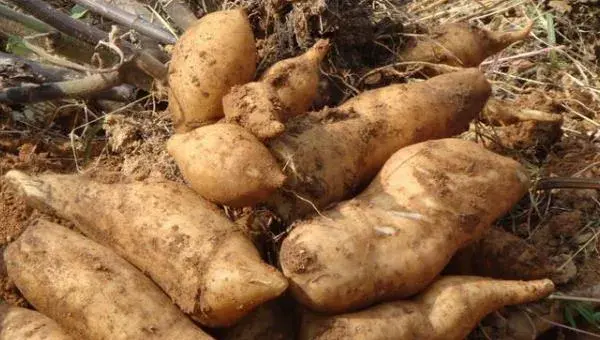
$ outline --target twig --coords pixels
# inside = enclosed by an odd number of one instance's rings
[[[528,308],[525,307],[524,310],[542,320],[550,324],[558,327],[563,328],[576,332],[584,334],[586,334],[593,337],[600,338],[600,334],[590,332],[580,329],[568,326],[558,322],[553,321],[538,314],[532,310]]]
[[[509,61],[517,59],[522,59],[542,54],[552,51],[561,50],[565,48],[567,46],[561,45],[559,46],[549,47],[534,51],[524,53],[507,57],[496,59],[498,60],[488,60],[481,63],[481,66],[486,66],[492,64]]]
[[[538,181],[536,187],[537,190],[548,190],[561,188],[570,189],[593,189],[600,190],[600,179],[594,178],[583,178],[561,177],[553,177],[549,178],[543,178]]]
[[[162,7],[172,20],[180,29],[185,30],[197,21],[197,18],[183,0],[170,0],[164,1],[161,2]]]
[[[26,11],[65,34],[69,35],[93,45],[108,38],[107,33],[94,27],[72,18],[68,15],[58,11],[42,0],[10,0],[14,3]],[[134,65],[138,68],[154,78],[161,81],[166,81],[167,69],[164,65],[150,54],[145,51],[138,50],[131,44],[126,42],[122,42],[123,48],[134,56]]]
[[[164,44],[173,44],[177,41],[170,33],[162,29],[147,21],[140,16],[110,5],[102,0],[73,0],[77,3],[119,24],[132,28],[140,33],[158,41]]]
[[[556,300],[574,301],[585,302],[600,303],[600,299],[598,298],[581,297],[577,296],[573,296],[558,294],[552,294],[546,298]]]
[[[80,79],[83,75],[80,73],[67,68],[46,65],[10,54],[0,52],[0,65],[12,65],[19,64],[26,65],[34,74],[42,76],[44,82],[60,82],[68,80],[75,80]],[[96,99],[104,99],[122,102],[130,102],[135,96],[135,90],[133,86],[127,84],[123,84],[95,94],[91,94],[90,97]]]
[[[26,65],[32,72],[41,76],[47,81],[55,82],[67,79],[74,79],[78,77],[78,73],[69,69],[46,65],[41,64],[33,61],[10,54],[2,52],[0,52],[0,65],[5,65],[7,66],[19,64]]]
[[[24,86],[7,88],[0,90],[0,102],[12,104],[21,103],[32,103],[68,97],[88,97],[102,91],[109,89],[122,83],[122,77],[119,71],[107,73],[96,74],[86,77],[80,79],[29,86]]]

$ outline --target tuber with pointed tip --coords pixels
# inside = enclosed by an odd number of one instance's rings
[[[184,339],[188,340],[213,339],[190,321],[152,281],[136,268],[109,249],[77,233],[59,225],[43,220],[38,220],[36,224],[31,226],[14,242],[7,247],[4,256],[9,276],[25,297],[36,309],[51,317],[76,339],[100,340],[105,339],[123,340],[148,339]]]
[[[205,15],[185,31],[174,47],[171,62],[169,68],[169,110],[173,118],[173,122],[177,132],[185,132],[190,131],[197,127],[213,122],[223,117],[222,97],[235,85],[239,85],[252,81],[256,70],[257,53],[253,33],[246,12],[240,9],[215,12]]]
[[[275,269],[262,261],[258,252],[250,240],[214,205],[203,199],[186,186],[172,182],[139,182],[111,184],[102,184],[78,175],[66,175],[46,174],[33,177],[12,169],[5,176],[7,182],[22,194],[29,205],[51,212],[74,223],[84,234],[100,243],[110,247],[153,279],[182,310],[204,325],[218,327],[231,325],[262,303],[275,298],[287,289],[287,280]]]
[[[403,300],[381,304],[358,312],[332,316],[321,316],[308,313],[304,318],[299,340],[326,340],[349,339],[378,340],[406,340],[419,339],[442,340],[463,340],[486,315],[504,306],[527,303],[544,298],[554,290],[554,284],[549,279],[530,281],[509,281],[469,276],[447,276],[439,279],[422,293],[410,300]]]
[[[291,291],[299,302],[316,311],[328,313],[340,313],[368,306],[375,303],[408,297],[420,291],[432,282],[448,263],[455,252],[478,238],[498,218],[508,211],[528,190],[527,172],[518,162],[494,153],[473,142],[456,139],[442,139],[417,144],[400,149],[386,163],[378,175],[365,190],[352,200],[346,201],[314,218],[298,222],[283,242],[280,252],[280,262],[284,275],[289,278]]]
[[[258,82],[254,82],[239,86],[234,86],[228,94],[223,99],[223,105],[226,121],[240,124],[256,135],[259,139],[264,140],[275,137],[283,133],[285,128],[282,123],[294,116],[306,113],[312,104],[317,94],[320,72],[320,65],[330,47],[328,40],[321,39],[311,48],[302,55],[280,61],[265,71]]]
[[[24,308],[8,306],[3,301],[0,307],[0,339],[11,340],[75,340],[65,332],[56,322],[44,315],[38,312]]]
[[[268,201],[268,205],[287,222],[323,209],[332,204],[351,197],[372,180],[388,158],[399,149],[405,146],[431,139],[449,137],[467,130],[470,121],[478,115],[491,93],[490,85],[482,73],[474,68],[435,77],[425,81],[409,84],[396,84],[362,93],[339,106],[295,117],[286,123],[286,132],[268,143],[268,147],[277,159],[287,178],[283,186]]]
[[[276,161],[264,144],[244,128],[234,124],[220,123],[201,127],[184,134],[174,134],[167,143],[168,152],[172,155],[179,167],[185,179],[195,191],[208,200],[217,203],[234,207],[252,206],[267,199],[273,192],[283,184],[285,177]]]
[[[434,29],[424,37],[416,38],[399,56],[400,61],[417,61],[454,66],[471,67],[476,67],[487,58],[499,52],[515,42],[523,40],[528,37],[533,26],[533,21],[520,31],[508,32],[496,32],[474,26],[467,23],[452,23],[443,25]]]

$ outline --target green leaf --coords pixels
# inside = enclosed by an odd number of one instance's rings
[[[30,54],[31,52],[24,44],[22,38],[18,36],[13,35],[9,35],[7,41],[5,48],[8,53],[10,53],[14,54],[18,56],[26,56]]]
[[[77,4],[73,6],[70,11],[70,16],[75,19],[80,19],[84,17],[88,12],[88,9],[78,4]]]
[[[573,328],[577,328],[577,325],[574,318],[572,309],[570,306],[566,306],[565,311],[564,309],[565,317],[565,318]]]

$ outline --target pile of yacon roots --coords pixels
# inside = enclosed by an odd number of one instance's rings
[[[39,219],[6,249],[4,256],[10,278],[37,312],[14,307],[3,307],[3,339],[208,339],[220,334],[229,339],[249,337],[244,331],[214,331],[240,325],[240,320],[255,313],[288,318],[300,339],[463,339],[485,315],[506,305],[526,303],[546,297],[555,287],[550,280],[516,281],[470,276],[440,276],[456,251],[475,241],[528,191],[529,179],[520,163],[489,151],[477,143],[451,137],[465,131],[484,106],[491,92],[490,84],[476,66],[486,58],[528,35],[530,27],[520,32],[495,33],[458,23],[441,27],[428,37],[418,39],[400,55],[403,60],[455,66],[458,71],[435,76],[436,68],[427,69],[430,79],[409,84],[395,84],[362,93],[334,108],[307,113],[317,93],[320,65],[330,46],[324,39],[300,56],[278,62],[256,79],[257,49],[246,13],[240,9],[209,13],[186,31],[174,48],[169,75],[170,93],[169,108],[177,132],[166,145],[190,187],[172,182],[99,183],[81,175],[44,174],[34,177],[13,169],[4,176],[30,205],[72,222],[81,233]],[[276,267],[266,264],[250,239],[225,215],[220,205],[236,208],[266,206],[292,227],[280,246]],[[298,303],[281,313],[264,313],[264,308],[286,292]]]

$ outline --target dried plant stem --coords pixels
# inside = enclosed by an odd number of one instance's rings
[[[570,189],[593,189],[600,190],[600,179],[594,178],[581,178],[559,177],[555,177],[551,178],[544,178],[538,181],[535,189],[542,190],[548,190],[561,188]]]
[[[135,30],[142,34],[147,36],[163,44],[173,44],[176,42],[176,38],[168,32],[147,21],[139,15],[134,14],[113,6],[102,0],[73,0],[77,3],[119,24],[126,26]]]
[[[122,83],[122,78],[120,72],[116,71],[109,73],[95,74],[84,78],[59,82],[40,84],[42,85],[31,85],[7,88],[0,90],[0,102],[12,104],[21,103],[32,103],[68,97],[89,97],[109,89]]]
[[[79,79],[83,76],[81,73],[65,68],[41,64],[34,61],[23,58],[10,54],[0,52],[0,65],[14,65],[19,64],[26,65],[34,74],[42,76],[45,82],[62,82],[68,80],[75,80]],[[135,97],[135,90],[133,86],[125,84],[123,84],[92,95],[93,98],[100,99],[105,99],[114,101],[127,102],[131,100]]]
[[[108,39],[107,33],[94,27],[72,18],[66,14],[56,10],[47,3],[42,0],[10,0],[14,3],[26,11],[65,34],[69,35],[93,45]],[[132,45],[122,41],[122,48],[133,56],[135,66],[144,72],[156,79],[162,81],[166,81],[167,71],[167,67],[150,54],[145,51],[138,50]]]
[[[169,0],[167,1],[161,1],[162,7],[172,20],[181,30],[185,30],[198,20],[195,15],[187,5],[184,0]]]

